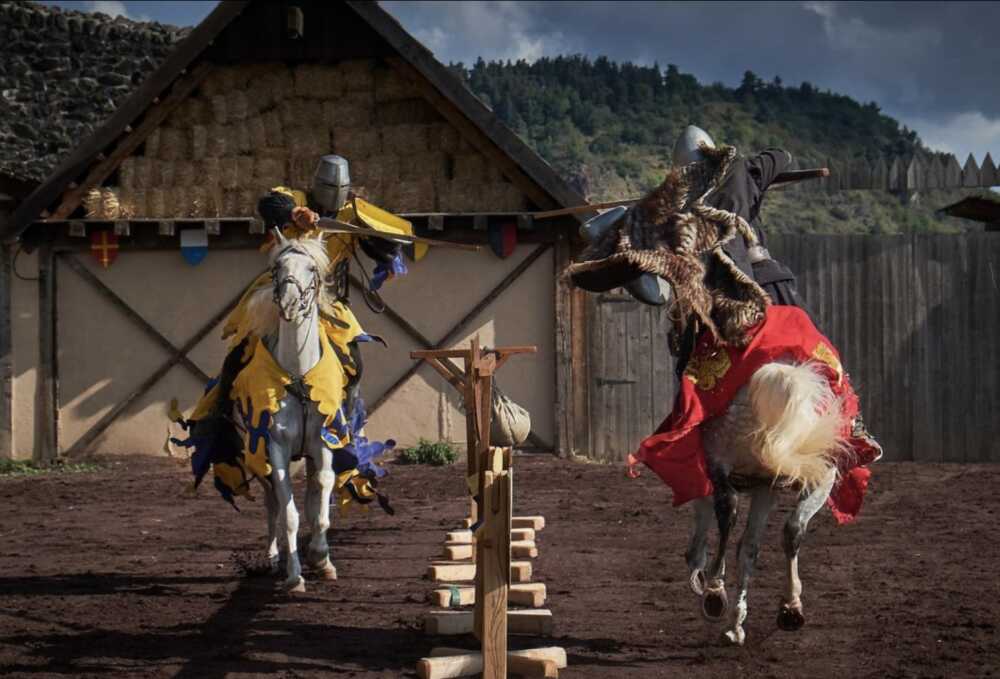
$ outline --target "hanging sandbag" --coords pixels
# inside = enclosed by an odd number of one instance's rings
[[[531,431],[531,421],[529,412],[514,402],[501,391],[494,378],[491,402],[492,416],[490,435],[490,443],[494,446],[508,447],[519,446],[526,441]]]

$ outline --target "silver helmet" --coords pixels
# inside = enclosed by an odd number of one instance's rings
[[[715,143],[707,132],[694,125],[688,125],[679,136],[674,145],[672,158],[674,166],[681,166],[702,160],[704,156],[699,147],[703,144],[711,148],[715,148]]]
[[[342,209],[345,205],[350,188],[350,182],[348,161],[343,157],[336,155],[326,155],[321,157],[314,176],[312,191],[314,201],[325,214],[335,213]]]

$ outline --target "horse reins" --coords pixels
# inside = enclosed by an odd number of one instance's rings
[[[278,270],[277,260],[288,250],[298,251],[292,246],[288,246],[277,255],[275,264],[272,268],[273,300],[278,309],[280,314],[285,321],[292,322],[290,318],[280,304],[280,292],[284,285],[292,284],[298,292],[299,300],[297,311],[305,313],[318,294],[320,273],[314,271],[311,283],[304,288],[294,276],[288,275],[281,279],[277,278]]]

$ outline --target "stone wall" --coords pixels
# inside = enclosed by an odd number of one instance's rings
[[[274,63],[216,67],[202,85],[150,135],[142,148],[123,162],[111,189],[126,213],[136,217],[239,217],[253,215],[259,195],[276,184],[308,189],[320,155],[335,153],[348,158],[355,192],[379,205],[398,212],[435,212],[517,211],[527,209],[525,198],[483,155],[473,148],[394,69],[373,60],[351,60],[332,65],[302,64],[295,66]]]
[[[156,23],[137,23],[122,18],[112,19],[106,15],[62,10],[33,3],[2,1],[0,5],[0,43],[3,47],[0,62],[0,173],[25,180],[41,181],[79,142],[108,117],[150,72],[156,68],[186,32]]]

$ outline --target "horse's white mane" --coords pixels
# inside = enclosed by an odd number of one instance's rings
[[[335,301],[324,282],[331,269],[331,261],[326,249],[325,241],[322,237],[290,239],[285,247],[273,246],[269,256],[269,264],[273,267],[281,257],[293,252],[309,256],[314,262],[319,272],[321,280],[317,301],[321,310],[328,314],[332,314]],[[273,299],[273,290],[270,285],[253,292],[247,303],[248,331],[258,337],[264,338],[274,334],[277,330],[279,321],[279,310]]]

